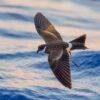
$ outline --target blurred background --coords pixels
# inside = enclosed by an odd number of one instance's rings
[[[34,100],[38,99],[39,100],[71,100],[99,100],[100,98],[100,61],[100,0],[0,0],[0,100]],[[81,67],[77,68],[70,62],[71,67],[72,79],[73,89],[69,90],[59,83],[53,74],[47,61],[47,54],[41,53],[36,55],[37,46],[45,42],[41,38],[36,31],[34,24],[34,17],[37,12],[43,13],[61,34],[61,35],[65,41],[69,41],[83,34],[87,34],[86,44],[89,49],[90,50],[73,52],[71,61],[72,59]]]

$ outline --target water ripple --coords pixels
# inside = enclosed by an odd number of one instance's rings
[[[0,12],[0,20],[17,20],[22,21],[26,22],[24,21],[29,22],[33,22],[33,17],[31,16],[26,15],[22,14],[15,13],[7,12],[6,13]]]
[[[87,32],[88,38],[92,38],[87,40],[90,48],[91,43],[94,48],[96,44],[99,48],[99,42],[100,20],[99,16],[100,8],[100,4],[99,0],[43,0],[40,1],[36,0],[9,0],[1,0],[0,9],[0,23],[1,21],[0,28],[0,100],[99,100],[100,98],[100,51],[86,51],[76,52],[72,53],[72,60],[76,62],[79,66],[77,69],[74,64],[71,63],[71,67],[72,87],[73,87],[71,90],[62,86],[58,81],[54,75],[52,71],[48,62],[48,55],[44,53],[36,54],[35,49],[41,41],[40,38],[41,38],[36,32],[33,19],[35,14],[38,12],[42,12],[55,26],[55,23],[60,32],[69,33],[62,36],[67,37],[66,39],[74,38],[76,34],[84,33]]]
[[[32,32],[28,32],[18,31],[12,30],[0,29],[0,36],[3,37],[9,38],[20,39],[33,39],[31,40],[36,39],[40,39],[38,35],[39,34],[36,34]]]
[[[37,57],[35,56],[40,57],[41,57],[45,54],[42,54],[40,55],[35,52],[17,52],[19,53],[11,54],[6,53],[8,54],[0,54],[0,59],[9,59],[7,60],[13,59],[24,58],[33,57]]]

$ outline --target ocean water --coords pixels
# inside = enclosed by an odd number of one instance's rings
[[[0,100],[100,100],[100,1],[98,0],[0,0]],[[67,88],[60,84],[53,74],[48,63],[47,58],[47,54],[42,52],[38,54],[36,52],[38,45],[44,42],[41,37],[37,33],[34,24],[34,16],[37,12],[41,12],[53,23],[56,28],[61,34],[65,41],[69,41],[83,34],[87,34],[86,46],[91,49],[83,51],[76,51],[72,53],[72,57],[70,61],[72,82],[73,87],[71,90]],[[71,63],[71,60],[75,61],[79,66],[78,68]]]

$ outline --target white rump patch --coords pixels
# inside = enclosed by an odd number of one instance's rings
[[[68,43],[68,47],[67,50],[70,50],[72,47],[72,43]]]

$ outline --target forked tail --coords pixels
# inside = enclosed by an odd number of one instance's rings
[[[70,43],[72,44],[71,50],[80,49],[89,49],[85,46],[86,34],[83,35],[69,42]]]

